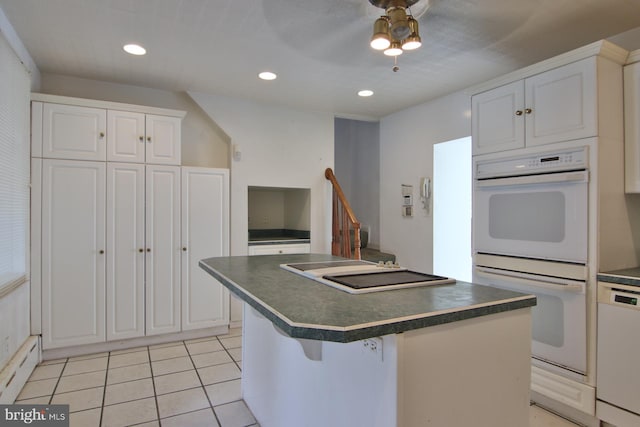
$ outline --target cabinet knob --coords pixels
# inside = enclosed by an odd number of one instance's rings
[[[140,142],[144,142],[144,137],[142,136],[139,137]]]
[[[143,248],[139,248],[139,252],[142,253],[144,252],[144,249]]]
[[[181,249],[185,252],[188,250],[186,249],[188,248],[184,247]]]
[[[530,114],[532,113],[532,109],[530,108],[526,108],[525,111],[526,114]]]
[[[147,140],[150,144],[151,140],[151,137],[149,136],[148,135]]]
[[[100,138],[104,138],[105,134],[104,132],[100,132],[99,135]]]
[[[521,110],[516,110],[515,115],[517,116],[521,116],[523,113],[523,111]]]
[[[146,249],[147,252],[151,252],[151,249],[149,248]]]
[[[103,250],[99,250],[99,254],[103,254],[106,252]]]

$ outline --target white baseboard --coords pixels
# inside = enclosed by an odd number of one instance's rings
[[[226,324],[225,326],[194,330],[176,333],[150,336],[100,343],[66,347],[44,350],[42,353],[43,360],[51,360],[88,354],[119,350],[130,348],[160,344],[169,342],[196,339],[211,336],[222,335],[228,333],[229,328]]]
[[[40,360],[40,348],[38,336],[32,335],[27,339],[10,360],[0,373],[0,404],[13,404],[15,400]]]

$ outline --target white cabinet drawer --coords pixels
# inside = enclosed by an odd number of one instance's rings
[[[286,244],[264,245],[253,245],[249,246],[249,255],[260,255],[283,254],[289,254],[310,253],[310,246],[309,242],[304,244]]]

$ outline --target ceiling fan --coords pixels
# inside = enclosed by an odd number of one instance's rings
[[[402,6],[420,25],[422,44],[419,54],[407,55],[405,63],[410,64],[428,57],[430,61],[439,60],[460,53],[483,48],[501,40],[525,22],[535,10],[535,2],[528,0],[516,0],[506,3],[502,0],[293,0],[262,0],[263,12],[268,24],[282,42],[302,55],[325,62],[338,63],[345,66],[369,63],[373,66],[386,66],[387,62],[377,55],[372,56],[375,51],[366,45],[370,42],[373,23],[390,7]]]
[[[411,51],[417,49],[422,46],[422,41],[419,31],[419,25],[417,20],[412,13],[410,8],[420,0],[369,0],[370,4],[384,10],[384,14],[375,20],[373,27],[373,34],[369,45],[374,49],[381,51],[388,56],[394,57],[394,65],[392,69],[396,73],[399,69],[397,62],[397,57],[406,51]],[[430,5],[427,0],[422,4]]]

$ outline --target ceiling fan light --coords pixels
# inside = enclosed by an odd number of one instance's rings
[[[402,42],[402,49],[405,50],[414,50],[420,47],[421,47],[421,38],[418,36],[410,36]]]
[[[402,48],[400,43],[396,41],[393,41],[390,46],[390,47],[385,50],[384,49],[384,54],[388,56],[397,56],[402,54],[403,52]]]
[[[418,48],[422,45],[421,40],[419,33],[418,21],[411,16],[408,16],[408,23],[411,33],[402,43],[402,50],[413,50]]]
[[[374,22],[374,26],[373,35],[371,39],[370,45],[373,49],[378,50],[383,50],[389,47],[390,43],[391,45],[389,34],[389,27],[388,18],[385,16],[379,18]]]

